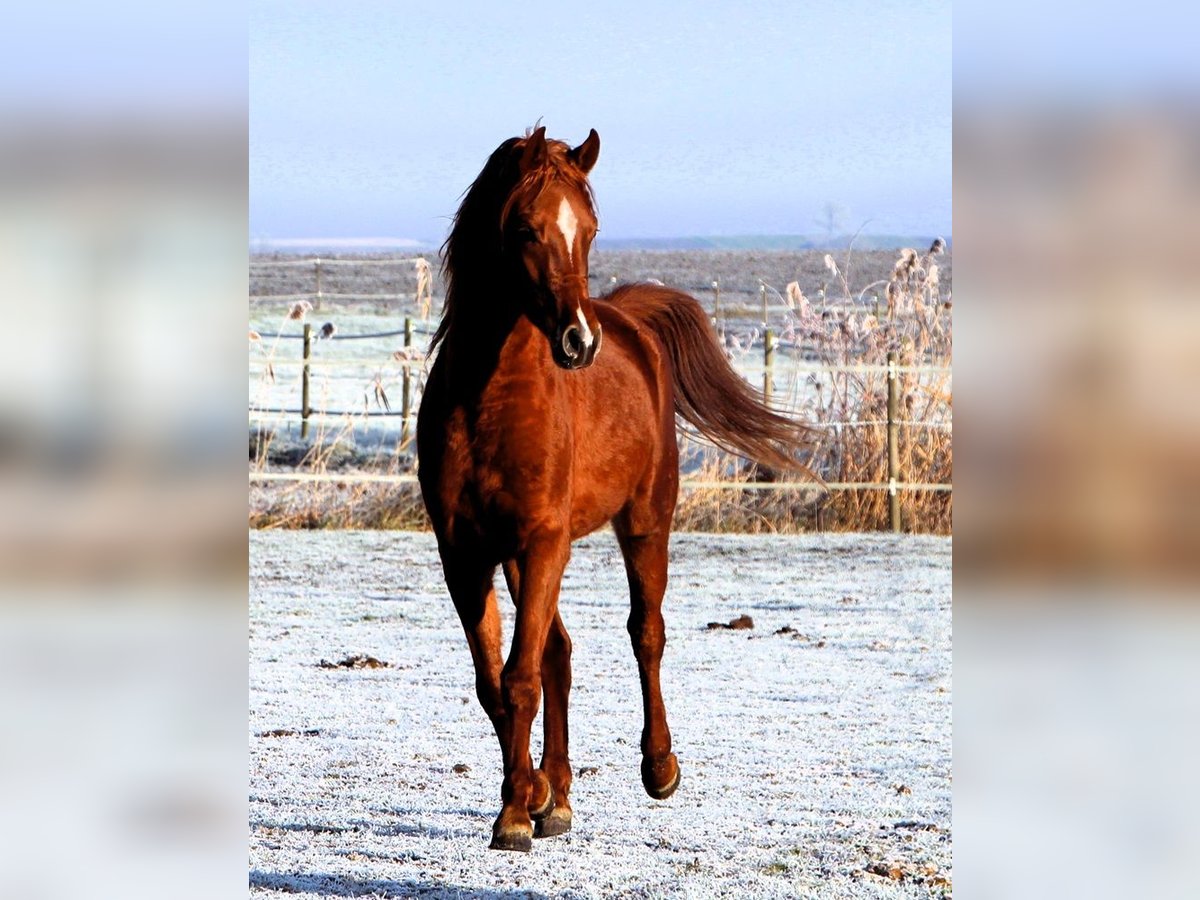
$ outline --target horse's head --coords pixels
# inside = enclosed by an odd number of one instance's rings
[[[504,207],[501,224],[505,251],[521,279],[527,279],[529,304],[526,313],[550,340],[552,356],[557,365],[567,369],[583,369],[592,363],[602,344],[601,328],[588,293],[588,256],[598,225],[586,176],[597,160],[600,140],[594,128],[583,143],[574,148],[557,141],[546,141],[544,127],[540,127],[513,147],[520,178]]]

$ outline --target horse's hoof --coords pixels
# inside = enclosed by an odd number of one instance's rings
[[[510,826],[502,829],[498,824],[494,829],[492,840],[490,844],[490,849],[523,852],[530,852],[532,847],[532,828],[524,826]]]
[[[570,830],[572,822],[572,813],[570,809],[557,807],[544,818],[535,823],[534,838],[545,838],[560,835]]]
[[[531,800],[528,812],[531,818],[536,821],[545,818],[555,809],[555,796],[552,785],[544,772],[539,769],[534,769],[533,786],[531,794]],[[538,798],[545,798],[538,802]]]
[[[678,787],[681,777],[681,771],[675,754],[671,753],[663,759],[656,761],[648,757],[643,758],[641,770],[643,784],[649,796],[656,800],[664,800],[670,797]]]

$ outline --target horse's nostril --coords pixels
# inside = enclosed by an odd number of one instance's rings
[[[564,352],[569,358],[574,359],[578,357],[582,350],[582,336],[578,327],[573,325],[567,327],[562,334],[562,345]]]

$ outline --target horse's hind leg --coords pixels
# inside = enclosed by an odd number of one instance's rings
[[[665,799],[673,794],[681,780],[677,757],[671,752],[671,738],[660,688],[660,665],[665,645],[665,629],[661,607],[666,588],[669,532],[668,528],[645,535],[632,535],[627,524],[618,519],[614,524],[625,561],[631,596],[631,609],[628,628],[639,671],[643,697],[644,723],[641,744],[642,755],[641,776],[646,791],[654,799]]]
[[[573,776],[569,760],[568,701],[571,684],[571,662],[572,644],[560,615],[556,612],[548,635],[541,668],[542,687],[545,706],[543,713],[544,737],[543,754],[540,769],[535,771],[534,799],[539,795],[539,777],[546,780],[550,802],[540,816],[531,802],[531,815],[535,822],[535,837],[551,837],[570,830],[573,813],[568,799]],[[514,601],[519,597],[520,575],[515,559],[504,563],[504,572],[509,591]]]

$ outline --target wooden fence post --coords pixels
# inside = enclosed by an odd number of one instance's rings
[[[899,388],[897,366],[898,354],[894,351],[889,351],[887,358],[888,362],[887,383],[887,422],[889,518],[892,532],[902,531],[899,497],[896,485],[899,479]]]
[[[719,279],[712,280],[712,286],[714,293],[714,319],[719,329],[720,326],[721,313],[720,296],[720,290]]]
[[[315,260],[316,297],[315,309],[320,311],[323,293],[322,284],[322,275],[321,260],[318,256]]]
[[[306,321],[303,328],[303,350],[302,383],[301,414],[302,418],[301,429],[301,440],[307,439],[308,433],[308,420],[311,412],[310,403],[310,364],[312,341],[312,325]]]
[[[411,411],[411,383],[412,379],[411,368],[411,353],[406,351],[402,383],[402,427],[401,442],[402,446],[407,440],[409,433],[409,419]],[[413,323],[411,317],[406,317],[404,325],[404,345],[407,351],[412,347],[413,337]]]
[[[764,359],[763,392],[764,398],[767,404],[771,403],[773,388],[773,373],[776,344],[775,336],[772,330],[768,328],[765,332]]]

